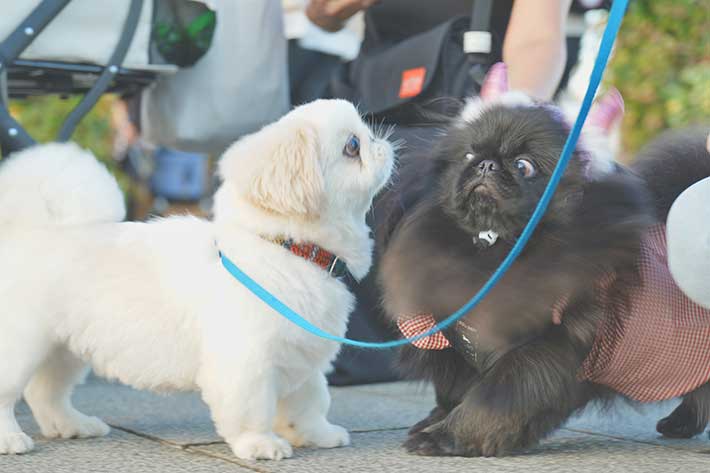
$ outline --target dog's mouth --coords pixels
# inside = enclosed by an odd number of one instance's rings
[[[472,235],[478,235],[479,232],[493,230],[502,235],[507,227],[506,217],[502,212],[502,194],[496,183],[490,179],[480,178],[476,179],[461,180],[455,188],[451,189],[448,201],[449,214],[454,218],[459,226]]]
[[[493,186],[484,182],[479,182],[481,183],[474,184],[471,189],[471,193],[475,195],[478,194],[494,194],[495,190]]]
[[[473,208],[482,200],[485,201],[485,205],[488,206],[498,201],[501,197],[498,187],[491,180],[484,177],[463,184],[463,188],[460,191],[467,201],[469,206]]]

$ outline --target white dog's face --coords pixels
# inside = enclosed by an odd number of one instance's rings
[[[394,158],[392,146],[385,138],[376,136],[364,122],[352,104],[342,100],[318,100],[295,109],[276,122],[234,144],[225,154],[220,164],[220,173],[225,182],[235,186],[238,193],[253,205],[277,215],[307,219],[317,219],[327,216],[335,218],[363,218],[376,194],[388,181],[392,171]]]

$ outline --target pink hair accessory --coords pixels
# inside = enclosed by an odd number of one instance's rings
[[[484,101],[494,100],[495,99],[509,90],[508,85],[508,78],[507,67],[504,62],[499,62],[491,66],[484,80],[480,94]]]
[[[614,122],[623,115],[624,109],[624,103],[623,98],[617,89],[612,88],[594,104],[589,114],[587,124],[593,126],[609,131]]]

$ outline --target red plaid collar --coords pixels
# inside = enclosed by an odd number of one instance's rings
[[[275,237],[262,236],[262,238],[283,247],[295,255],[303,258],[314,263],[326,271],[332,276],[336,278],[340,278],[350,275],[350,273],[346,263],[333,253],[324,249],[313,243],[297,243],[292,239],[279,236]]]

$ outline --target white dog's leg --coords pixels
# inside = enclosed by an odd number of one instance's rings
[[[217,431],[223,437],[237,457],[248,460],[265,459],[278,460],[292,456],[292,447],[288,442],[274,433],[273,428],[276,410],[276,398],[274,377],[261,371],[242,372],[235,376],[234,369],[235,364],[230,364],[226,370],[212,370],[209,380],[205,377],[198,381],[202,390],[203,398],[210,408]],[[245,367],[241,370],[249,370]]]
[[[30,437],[23,433],[15,418],[14,411],[14,406],[16,401],[19,397],[19,392],[9,393],[0,390],[0,454],[19,454],[31,451],[34,445]]]
[[[34,446],[33,441],[21,429],[16,420],[14,413],[14,407],[33,372],[46,354],[44,340],[32,330],[14,333],[10,330],[0,328],[0,454],[20,454],[32,450]]]
[[[330,406],[330,397],[325,376],[320,371],[312,375],[300,388],[279,402],[279,408],[276,431],[295,446],[312,446],[324,448],[333,448],[348,445],[350,440],[347,430],[342,427],[329,423],[326,417]]]
[[[71,403],[71,396],[74,386],[82,381],[88,370],[86,365],[66,349],[62,347],[56,349],[50,354],[31,379],[25,391],[25,398],[30,407],[43,435],[48,438],[84,438],[102,436],[109,434],[109,426],[96,417],[87,416],[76,410]]]

